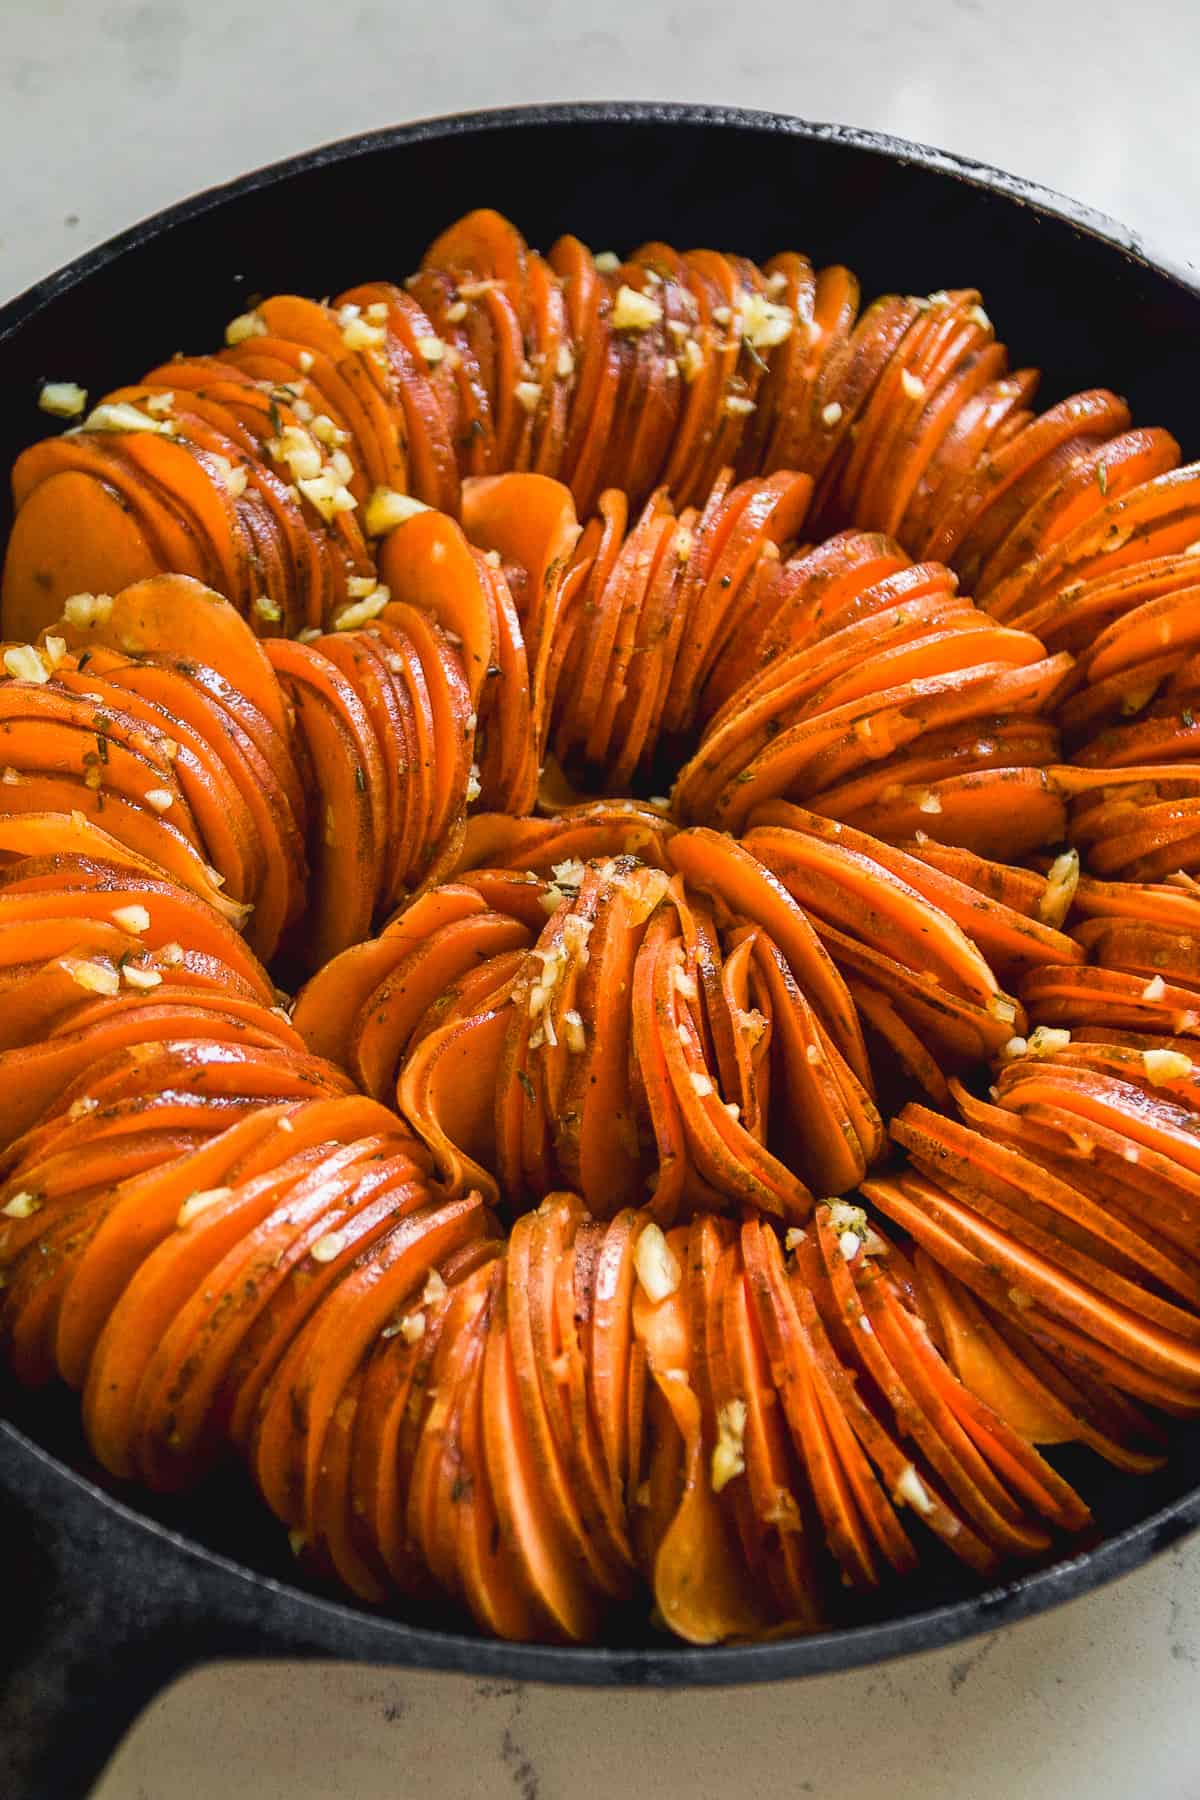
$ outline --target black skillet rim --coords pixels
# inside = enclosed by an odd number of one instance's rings
[[[125,1578],[146,1572],[150,1591],[103,1612],[116,1640],[140,1636],[139,1627],[152,1624],[158,1641],[158,1685],[197,1662],[221,1655],[327,1656],[471,1673],[481,1677],[591,1686],[735,1685],[838,1671],[939,1647],[1046,1610],[1132,1571],[1200,1526],[1200,1486],[1082,1553],[968,1597],[887,1621],[767,1643],[716,1647],[608,1648],[510,1644],[381,1618],[301,1590],[237,1563],[141,1514],[65,1465],[7,1421],[0,1420],[0,1494],[36,1499],[47,1551],[62,1576],[109,1569]],[[1042,216],[1049,215],[1200,298],[1197,273],[1147,248],[1141,237],[1084,203],[975,160],[877,132],[748,109],[672,103],[587,102],[512,107],[450,115],[352,136],[274,163],[166,208],[92,249],[0,307],[0,344],[44,307],[140,245],[252,191],[282,184],[313,169],[396,146],[546,124],[652,124],[715,130],[743,128],[838,145],[934,171],[952,181],[1009,197]],[[173,1624],[186,1630],[187,1644],[166,1651],[162,1635]]]

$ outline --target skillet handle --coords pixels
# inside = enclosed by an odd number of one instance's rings
[[[160,1690],[189,1669],[212,1660],[234,1657],[363,1656],[365,1647],[338,1606],[318,1604],[278,1583],[248,1580],[233,1566],[161,1528],[152,1528],[89,1482],[67,1470],[11,1425],[0,1420],[0,1791],[10,1800],[84,1800],[123,1734]]]

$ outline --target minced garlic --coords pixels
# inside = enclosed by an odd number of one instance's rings
[[[419,513],[430,509],[424,502],[385,486],[378,486],[369,496],[364,511],[364,521],[367,534],[372,537],[381,536],[410,519]]]
[[[704,359],[702,351],[695,338],[689,336],[684,342],[679,354],[678,361],[685,383],[690,385],[702,371]]]
[[[54,416],[66,418],[78,417],[85,411],[87,403],[87,390],[73,382],[45,382],[40,390],[37,404],[41,410]]]
[[[356,317],[348,320],[342,327],[341,336],[346,347],[353,351],[362,351],[380,347],[385,344],[387,336],[386,326],[368,323],[364,318]]]
[[[48,681],[50,672],[38,651],[31,645],[18,645],[6,648],[3,659],[5,669],[12,678],[42,685]]]
[[[743,337],[755,348],[759,350],[776,347],[790,337],[796,319],[792,309],[775,303],[759,293],[745,292],[741,312]]]
[[[212,1189],[194,1192],[183,1203],[177,1215],[176,1222],[178,1227],[183,1228],[190,1224],[194,1218],[214,1205],[228,1200],[235,1190],[229,1186],[220,1186]]]
[[[623,284],[618,289],[609,322],[614,331],[642,332],[661,322],[663,309],[651,296]]]
[[[227,346],[233,347],[255,336],[267,335],[268,329],[266,322],[257,311],[250,311],[237,316],[228,323],[225,330],[225,342]]]
[[[736,1398],[721,1406],[717,1413],[717,1440],[712,1452],[710,1480],[713,1492],[719,1494],[730,1481],[745,1471],[744,1441],[748,1409],[744,1399]]]
[[[140,935],[150,928],[151,920],[150,913],[143,905],[132,904],[112,910],[111,918],[123,930],[133,935]]]
[[[126,401],[99,404],[86,418],[81,429],[93,433],[124,433],[149,432],[173,436],[174,426],[170,420],[158,420]]]
[[[299,479],[296,484],[303,495],[327,523],[331,523],[338,514],[354,510],[358,503],[344,481],[340,480],[335,470],[327,469],[324,473],[312,479]]]
[[[405,1314],[383,1330],[382,1337],[388,1339],[398,1335],[410,1346],[420,1341],[426,1331],[426,1315],[421,1311]]]
[[[125,964],[121,972],[127,986],[137,991],[149,991],[162,984],[162,974],[154,968],[144,968],[131,964]]]
[[[63,605],[63,617],[66,622],[79,629],[89,628],[106,623],[112,613],[113,597],[106,594],[78,593],[67,598]]]
[[[1076,894],[1080,871],[1080,860],[1077,850],[1069,849],[1055,859],[1048,874],[1046,887],[1038,902],[1036,912],[1039,922],[1057,929],[1063,924]]]
[[[586,867],[580,858],[568,858],[552,866],[552,874],[555,882],[559,887],[578,889],[585,877]]]
[[[333,622],[336,630],[345,631],[360,627],[380,615],[388,603],[390,597],[387,589],[379,590],[365,598],[351,603],[340,610],[335,617]]]
[[[659,1226],[652,1222],[644,1227],[635,1246],[634,1263],[637,1277],[650,1300],[656,1305],[678,1290],[682,1277],[680,1265]]]
[[[14,1219],[27,1219],[41,1209],[42,1201],[38,1196],[26,1189],[10,1198],[0,1210],[3,1216]]]
[[[110,963],[97,959],[65,958],[62,965],[74,983],[86,991],[108,997],[114,997],[120,990],[120,976],[118,970]]]
[[[1194,1064],[1189,1056],[1173,1050],[1153,1049],[1142,1052],[1142,1061],[1145,1074],[1152,1084],[1157,1085],[1191,1076]]]
[[[345,1247],[345,1234],[335,1230],[324,1234],[313,1243],[310,1253],[313,1260],[319,1263],[327,1263],[336,1259]]]
[[[934,1511],[934,1502],[913,1464],[909,1463],[905,1467],[897,1481],[894,1498],[904,1502],[926,1517]]]

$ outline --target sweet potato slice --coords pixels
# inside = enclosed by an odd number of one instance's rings
[[[705,1180],[718,1193],[789,1220],[807,1217],[812,1197],[804,1182],[743,1127],[720,1096],[707,1070],[702,1040],[690,1014],[680,1009],[674,975],[678,964],[668,955],[660,958],[656,974],[656,1011],[663,1025],[659,1039],[693,1160]]]
[[[482,1207],[478,1194],[417,1209],[398,1220],[345,1274],[294,1341],[275,1370],[254,1446],[256,1469],[267,1501],[284,1517],[302,1517],[315,1485],[332,1407],[363,1352],[421,1280],[445,1256],[481,1232]]]
[[[316,892],[307,951],[312,962],[323,963],[343,948],[366,937],[378,894],[383,776],[380,752],[367,716],[352,688],[328,661],[306,647],[270,639],[271,662],[286,678],[319,788],[308,849]]]
[[[401,1136],[396,1133],[358,1140],[353,1155],[340,1160],[325,1146],[297,1187],[253,1229],[248,1228],[188,1299],[149,1360],[137,1397],[138,1458],[145,1478],[157,1486],[172,1486],[194,1477],[224,1437],[233,1403],[228,1374],[249,1332],[286,1282],[308,1287],[307,1304],[311,1310],[360,1253],[404,1213],[422,1205],[428,1194]],[[321,1261],[311,1254],[319,1244]]]
[[[795,552],[781,568],[778,582],[766,590],[770,600],[752,608],[744,626],[709,677],[710,723],[722,717],[733,696],[741,689],[757,692],[757,681],[778,660],[851,621],[840,618],[846,604],[870,593],[866,613],[885,608],[887,600],[873,591],[891,575],[904,569],[908,561],[900,547],[877,533],[842,532],[816,546]]]
[[[421,665],[429,695],[433,732],[432,800],[429,834],[430,853],[434,852],[464,813],[469,774],[474,752],[474,715],[456,647],[426,611],[394,602],[385,609],[378,633],[385,642],[391,627],[399,627],[412,642]]]
[[[935,1307],[951,1361],[960,1380],[1031,1443],[1053,1444],[1071,1441],[1076,1435],[1075,1421],[1017,1360],[988,1322],[970,1292],[938,1266],[924,1251],[918,1251],[915,1263],[925,1289]]]
[[[459,1535],[457,1513],[463,1497],[461,1434],[462,1402],[472,1374],[481,1359],[494,1308],[498,1271],[485,1265],[458,1281],[450,1292],[445,1321],[431,1369],[431,1389],[411,1467],[406,1507],[408,1535],[442,1589],[456,1601],[463,1598],[457,1555]]]
[[[254,904],[247,930],[262,953],[271,955],[283,928],[294,920],[303,903],[304,863],[303,841],[284,785],[231,717],[213,708],[221,732],[216,745],[181,710],[169,711],[163,697],[178,696],[189,684],[177,671],[141,665],[114,671],[113,681],[93,672],[91,662],[83,672],[58,671],[58,681],[74,693],[90,692],[111,708],[119,708],[171,739],[174,772],[202,835],[209,857],[236,896]]]
[[[268,796],[280,789],[285,829],[291,816],[293,836],[306,817],[306,796],[295,761],[290,711],[287,716],[287,736],[281,735],[264,713],[241,691],[212,668],[189,657],[159,657],[153,654],[135,662],[125,659],[104,671],[107,680],[186,722],[219,752],[249,804],[249,790],[256,785]],[[80,655],[81,675],[95,670],[97,653]]]
[[[618,854],[636,855],[640,861],[655,867],[665,867],[663,844],[675,828],[660,807],[634,801],[613,800],[587,803],[544,818],[515,819],[505,814],[477,813],[469,820],[458,866],[461,871],[479,868],[533,871],[554,879],[559,888],[570,887],[570,864]],[[558,868],[562,878],[553,875]]]
[[[495,660],[495,629],[488,603],[488,589],[477,558],[460,527],[445,515],[427,510],[416,514],[387,534],[379,550],[379,573],[394,600],[430,608],[444,629],[461,639],[463,661],[473,704],[478,708],[489,668]]]
[[[939,982],[986,1007],[999,991],[995,975],[953,919],[904,880],[896,863],[890,868],[840,839],[823,841],[763,827],[747,835],[746,846],[779,875],[802,906],[911,967],[935,973]]]
[[[906,1367],[922,1366],[922,1375],[928,1377],[930,1394],[938,1396],[962,1433],[962,1439],[974,1446],[1014,1493],[1043,1518],[1062,1529],[1080,1530],[1090,1522],[1090,1512],[1071,1487],[992,1408],[964,1387],[934,1349],[927,1332],[919,1330],[913,1316],[900,1303],[893,1288],[877,1284],[882,1306],[874,1316],[882,1322],[885,1343],[896,1352]],[[905,1352],[898,1350],[902,1336],[906,1343]]]
[[[722,1309],[727,1364],[746,1407],[740,1447],[751,1504],[762,1533],[765,1566],[784,1617],[795,1626],[811,1630],[821,1623],[822,1611],[819,1577],[797,1493],[803,1481],[790,1445],[788,1428],[776,1402],[776,1371],[783,1365],[771,1318],[764,1315],[763,1244],[767,1236],[759,1221],[747,1221],[741,1230],[742,1274],[726,1284]],[[738,1454],[727,1399],[716,1417],[727,1433],[725,1451],[733,1450],[735,1467]],[[713,1480],[728,1473],[719,1453],[712,1461]]]
[[[498,1293],[486,1347],[483,1383],[484,1434],[491,1490],[503,1539],[516,1559],[526,1583],[556,1634],[579,1641],[593,1634],[598,1616],[595,1597],[572,1557],[540,1484],[520,1404],[502,1288]]]
[[[819,1024],[774,944],[760,939],[756,956],[772,999],[785,1125],[773,1134],[814,1192],[842,1193],[859,1181],[883,1145],[883,1128],[867,1097],[848,1093],[854,1078]]]
[[[758,826],[799,830],[868,857],[915,889],[952,920],[981,951],[997,974],[1006,981],[1035,964],[1067,965],[1082,960],[1081,948],[1068,936],[978,885],[978,877],[988,873],[966,855],[954,863],[961,875],[931,862],[939,847],[929,844],[912,848],[894,846],[849,826],[776,800],[754,813],[747,841],[753,846]]]
[[[712,1642],[754,1631],[765,1623],[761,1601],[753,1593],[736,1552],[711,1482],[709,1446],[704,1435],[702,1409],[692,1382],[696,1356],[690,1338],[688,1309],[678,1291],[654,1304],[640,1287],[634,1298],[633,1317],[638,1338],[645,1345],[650,1375],[667,1404],[683,1443],[682,1492],[654,1554],[653,1585],[660,1611],[678,1634],[693,1642]],[[684,1233],[673,1234],[672,1251],[685,1249]]]
[[[1058,485],[1045,489],[985,560],[974,587],[981,600],[1012,571],[1088,519],[1109,496],[1114,498],[1174,468],[1180,460],[1179,446],[1167,431],[1134,429],[1100,445],[1076,452]]]
[[[1127,428],[1130,421],[1126,405],[1106,390],[1090,390],[1060,402],[979,463],[969,482],[958,492],[953,516],[946,516],[930,547],[931,553],[946,561],[958,556],[965,541],[970,546],[972,532],[977,534],[980,521],[1008,490],[1060,444],[1077,435],[1106,439]]]
[[[519,921],[485,911],[443,926],[419,947],[409,952],[367,997],[354,1024],[353,1069],[361,1086],[379,1100],[391,1094],[407,1041],[425,1010],[442,994],[451,989],[455,980],[476,966],[477,960],[528,947],[531,938]]]
[[[796,536],[811,494],[811,481],[805,476],[782,472],[752,485],[719,552],[706,572],[706,582],[691,606],[687,639],[676,667],[678,682],[693,685],[703,696],[701,704],[705,712],[713,706],[705,685],[733,638],[747,581],[763,557],[773,560]]]
[[[13,504],[20,510],[38,487],[62,471],[81,471],[99,480],[116,492],[140,526],[156,556],[158,570],[165,567],[211,583],[222,579],[214,548],[196,522],[170,494],[118,451],[114,437],[79,431],[41,440],[24,451],[12,469]],[[81,592],[94,590],[89,578]]]
[[[460,498],[459,477],[452,437],[454,411],[452,373],[444,367],[445,353],[429,340],[437,336],[431,321],[411,293],[388,282],[374,282],[345,291],[334,303],[339,312],[345,305],[359,306],[372,318],[382,309],[386,332],[380,352],[388,373],[390,392],[404,419],[411,472],[410,491],[422,500],[456,517]],[[432,350],[432,362],[424,353]]]
[[[313,1053],[345,1063],[349,1053],[349,1033],[359,1008],[405,956],[442,925],[486,910],[482,897],[466,887],[441,886],[415,903],[379,937],[350,947],[328,963],[302,988],[292,1012],[293,1022]]]
[[[893,1135],[927,1174],[935,1174],[950,1192],[1032,1249],[1130,1309],[1188,1339],[1200,1335],[1182,1308],[1143,1290],[1145,1273],[1195,1306],[1200,1302],[1196,1278],[1111,1216],[1078,1187],[1072,1187],[1029,1162],[1007,1146],[989,1143],[956,1123],[913,1106],[892,1122]]]
[[[457,1561],[465,1595],[476,1617],[498,1636],[514,1639],[530,1639],[538,1635],[539,1617],[523,1587],[514,1557],[503,1542],[488,1480],[483,1433],[483,1360],[479,1355],[466,1379],[460,1403],[459,1439],[464,1475],[458,1500]],[[487,1332],[491,1314],[485,1306],[477,1316],[476,1331]]]
[[[989,610],[1002,621],[1028,613],[1056,595],[1074,601],[1080,585],[1156,558],[1176,556],[1193,542],[1200,473],[1191,463],[1154,479],[1101,505],[1087,520],[1001,581],[989,596]]]
[[[582,1017],[583,1049],[571,1059],[562,1108],[552,1124],[558,1163],[595,1212],[609,1215],[641,1194],[642,1168],[629,1071],[628,1047],[630,1030],[629,992],[632,986],[636,956],[650,916],[668,887],[665,874],[618,859],[608,874],[589,871],[573,910],[577,916],[570,930],[577,948],[560,950],[555,964],[578,963],[578,1011]],[[568,929],[564,920],[561,929],[566,947]],[[592,914],[590,931],[583,915]]]
[[[574,1556],[587,1572],[588,1580],[602,1591],[615,1592],[620,1585],[615,1572],[580,1511],[579,1501],[551,1425],[543,1389],[545,1366],[539,1356],[533,1328],[534,1299],[531,1286],[536,1278],[549,1276],[553,1292],[553,1270],[535,1269],[532,1257],[536,1215],[526,1214],[516,1222],[510,1235],[506,1261],[506,1311],[512,1363],[533,1462],[558,1528],[571,1546]]]
[[[276,1169],[238,1186],[161,1241],[133,1275],[99,1337],[90,1362],[84,1398],[85,1421],[94,1450],[114,1473],[131,1473],[137,1459],[137,1404],[152,1358],[163,1355],[163,1340],[204,1279],[220,1280],[220,1265],[229,1254],[237,1254],[245,1234],[256,1229],[291,1198],[293,1188],[312,1170],[323,1167],[320,1150],[299,1151]],[[143,1480],[155,1473],[170,1486],[166,1464],[142,1458]],[[336,1194],[337,1157],[324,1159],[326,1192]],[[342,1168],[352,1168],[362,1154],[357,1146],[342,1152]],[[383,1139],[366,1140],[368,1155],[383,1143]],[[176,1429],[168,1411],[167,1438]],[[188,1443],[186,1431],[180,1438],[180,1450]]]
[[[229,920],[240,926],[246,920],[246,906],[219,893],[219,873],[213,870],[193,841],[167,818],[152,809],[112,793],[106,799],[82,780],[41,774],[4,789],[3,811],[0,815],[0,840],[32,851],[52,848],[93,851],[111,859],[132,861],[135,866],[160,877],[166,875],[209,900]]]
[[[531,1316],[538,1365],[553,1427],[571,1474],[574,1494],[585,1530],[608,1565],[604,1585],[613,1594],[627,1594],[633,1554],[627,1531],[625,1509],[617,1505],[609,1481],[598,1425],[592,1411],[587,1379],[594,1267],[604,1230],[579,1218],[575,1200],[556,1197],[553,1209],[540,1208],[534,1230],[534,1264],[538,1275]],[[644,1391],[644,1351],[636,1344],[631,1350],[628,1390],[627,1456],[632,1472],[640,1461],[642,1399]]]
[[[1068,1346],[1092,1340],[1097,1358],[1112,1345],[1115,1363],[1126,1363],[1132,1374],[1130,1391],[1150,1396],[1166,1395],[1194,1401],[1200,1364],[1189,1346],[1110,1301],[1025,1248],[939,1187],[924,1186],[932,1225],[944,1232],[953,1233],[973,1261],[984,1261],[1004,1275],[1006,1310],[1018,1310],[1027,1328],[1047,1316],[1046,1332],[1060,1335]],[[880,1204],[925,1243],[925,1234],[912,1224],[908,1206],[902,1218],[885,1183]],[[983,1286],[960,1266],[956,1271],[981,1293]],[[1020,1310],[1006,1295],[1014,1287],[1023,1296]],[[867,1182],[863,1190],[873,1197],[876,1184]],[[933,1243],[925,1244],[936,1257]]]
[[[59,618],[64,601],[73,594],[98,588],[111,593],[155,575],[161,566],[158,553],[116,489],[87,471],[67,469],[38,484],[19,509],[7,544],[0,608],[3,632],[8,638],[31,642]]]
[[[448,1191],[458,1195],[476,1186],[493,1206],[499,1202],[499,1189],[489,1170],[495,1163],[494,1105],[501,1059],[511,1011],[503,1002],[481,1013],[428,1032],[408,1057],[398,1079],[397,1098],[400,1109],[432,1151]]]
[[[768,1349],[795,1452],[802,1460],[829,1543],[847,1579],[859,1586],[877,1586],[880,1575],[871,1538],[903,1562],[903,1533],[864,1460],[822,1372],[816,1350],[786,1289],[778,1246],[755,1224],[745,1224],[740,1234],[747,1267],[747,1290]],[[813,1596],[813,1624],[820,1621],[819,1593]],[[794,1512],[792,1529],[802,1524],[798,1512]]]
[[[983,858],[1012,861],[1064,840],[1067,823],[1066,808],[1053,780],[1043,768],[1010,767],[984,769],[903,790],[898,803],[889,807],[882,803],[860,808],[846,819],[863,831],[906,839],[919,830],[937,841],[969,850]],[[818,793],[810,799],[812,810],[836,815],[842,809]]]
[[[818,1215],[818,1234],[824,1262],[847,1319],[860,1327],[863,1360],[940,1478],[986,1540],[1009,1554],[1031,1555],[1048,1546],[1046,1534],[1024,1521],[1021,1509],[957,1421],[923,1365],[912,1352],[911,1341],[885,1308],[883,1279],[855,1282],[829,1214]],[[867,1317],[872,1330],[864,1331],[858,1321]]]
[[[871,1349],[863,1361],[850,1328],[856,1321],[861,1334],[867,1329],[852,1286],[839,1276],[835,1285],[811,1235],[798,1246],[783,1302],[789,1301],[809,1334],[819,1369],[864,1450],[884,1481],[894,1508],[912,1506],[929,1529],[969,1566],[984,1574],[995,1566],[995,1552],[943,1496],[925,1458],[920,1473],[898,1441],[904,1426],[905,1389]],[[875,1501],[864,1510],[891,1565],[901,1571],[911,1562],[912,1546],[900,1523]],[[860,1391],[861,1372],[880,1381],[866,1391],[878,1396],[867,1406]],[[894,1437],[881,1416],[888,1406],[896,1408],[897,1433]]]
[[[668,845],[669,860],[703,891],[711,892],[737,913],[763,926],[780,948],[796,980],[817,1009],[837,1047],[859,1080],[870,1089],[870,1071],[857,1019],[843,983],[808,920],[777,879],[748,852],[714,830],[702,829],[677,834]]]

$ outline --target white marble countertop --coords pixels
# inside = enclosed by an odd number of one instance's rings
[[[1195,1703],[1200,1655],[1200,1546],[1171,1551],[1157,1566],[1056,1612],[957,1647],[867,1670],[754,1689],[607,1694],[328,1664],[211,1668],[185,1680],[148,1712],[119,1752],[94,1800],[437,1800],[717,1800],[1124,1800],[1196,1800],[1200,1793],[1200,1731]]]
[[[0,5],[0,299],[140,216],[246,168],[369,127],[460,108],[563,98],[691,99],[772,108],[896,132],[1002,165],[1106,209],[1178,259],[1200,264],[1200,167],[1194,127],[1200,56],[1195,0],[1145,0],[1135,9],[1082,0],[843,0],[835,7],[774,0],[739,8],[698,0],[553,5],[550,0],[456,0],[452,8],[383,0],[260,5],[165,0],[12,0]],[[644,1800],[738,1794],[915,1800],[1200,1800],[1200,1541],[1193,1540],[1128,1579],[1052,1614],[959,1647],[868,1671],[743,1692],[614,1695],[472,1683],[464,1679],[325,1665],[243,1665],[202,1670],[164,1695],[132,1731],[97,1790],[98,1800],[464,1800],[513,1794],[520,1800],[608,1800],[634,1791]]]

